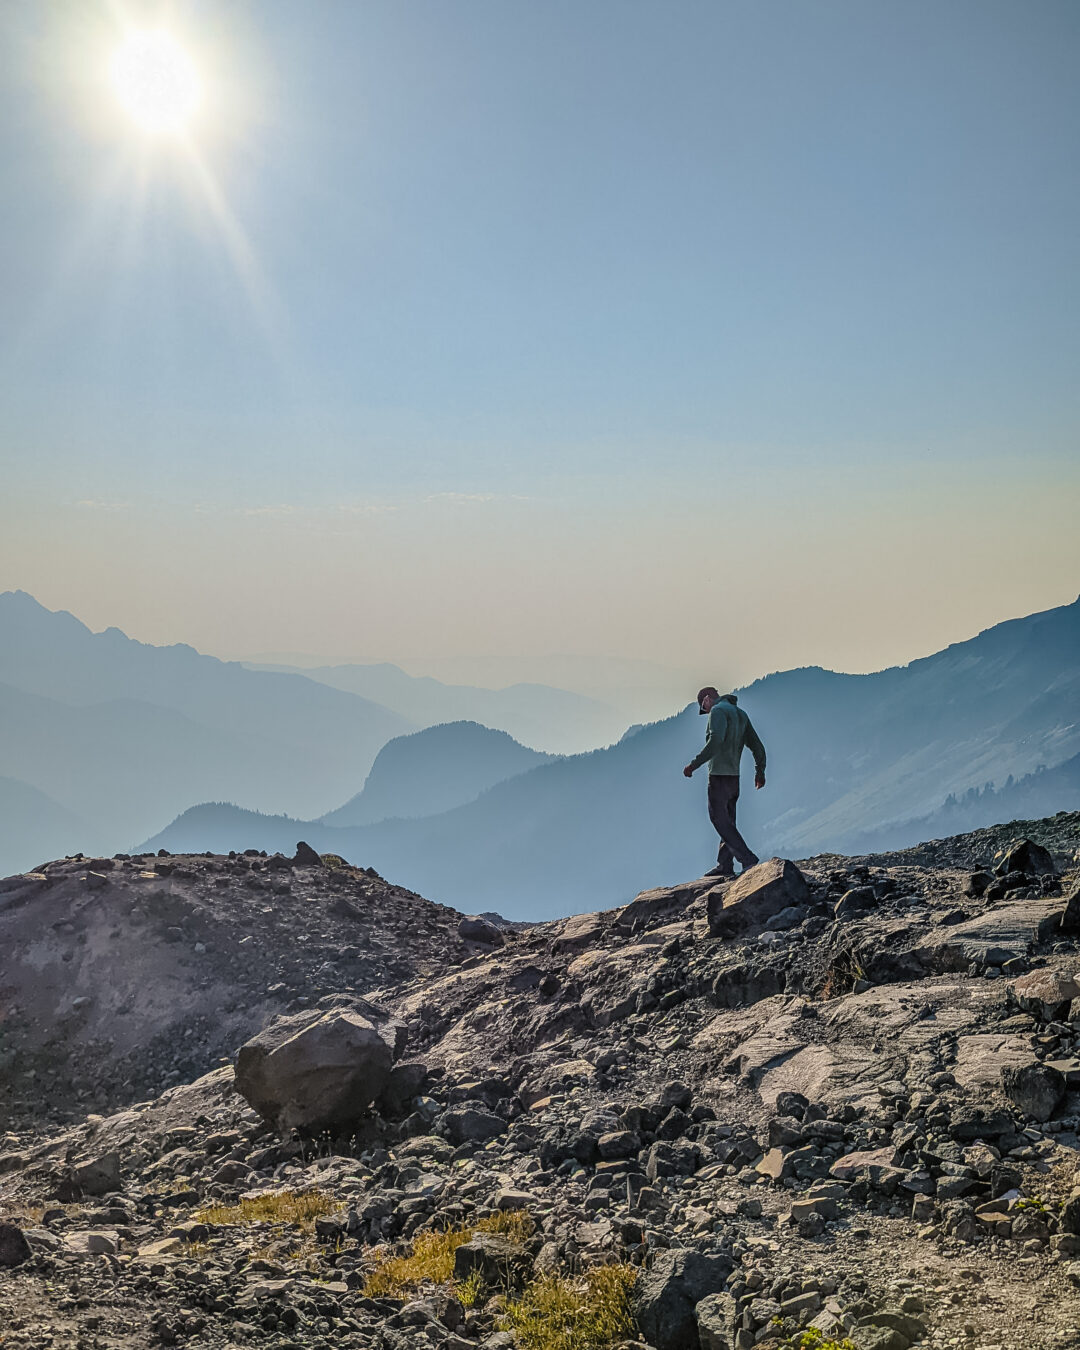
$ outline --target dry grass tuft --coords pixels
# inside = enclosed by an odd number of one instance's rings
[[[523,1243],[532,1236],[536,1228],[535,1222],[531,1215],[525,1210],[500,1211],[479,1220],[472,1227],[474,1231],[487,1231],[500,1233],[513,1240]]]
[[[362,1290],[365,1297],[403,1297],[420,1285],[426,1283],[440,1285],[452,1282],[454,1267],[454,1255],[458,1247],[469,1241],[474,1231],[468,1228],[421,1233],[416,1237],[407,1255],[388,1258],[380,1262],[368,1277]]]
[[[468,1226],[421,1233],[413,1241],[407,1253],[380,1261],[365,1282],[363,1293],[369,1297],[403,1297],[424,1284],[447,1285],[453,1282],[454,1258],[457,1248],[470,1241],[476,1232],[497,1232],[518,1243],[523,1243],[535,1232],[535,1221],[526,1211],[496,1212]],[[481,1294],[480,1282],[469,1280],[454,1288],[458,1298],[466,1288],[475,1303]]]
[[[631,1292],[638,1273],[633,1266],[619,1264],[594,1268],[575,1280],[546,1275],[531,1283],[521,1296],[508,1301],[505,1326],[512,1331],[523,1350],[602,1350],[636,1335],[636,1326],[631,1304]]]
[[[482,1302],[484,1291],[484,1284],[482,1276],[478,1270],[474,1270],[464,1281],[457,1282],[455,1289],[456,1296],[464,1308],[468,1310],[473,1308]]]
[[[304,1192],[283,1191],[241,1199],[236,1205],[214,1205],[199,1210],[195,1216],[198,1221],[215,1225],[243,1225],[261,1222],[288,1224],[307,1232],[313,1231],[315,1219],[332,1213],[342,1208],[341,1203],[318,1191]]]

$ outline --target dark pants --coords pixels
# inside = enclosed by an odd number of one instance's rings
[[[736,826],[736,807],[739,794],[740,780],[738,775],[716,775],[710,774],[708,778],[708,807],[710,820],[721,839],[716,865],[734,876],[734,862],[739,861],[744,870],[756,864],[760,860],[749,848]]]

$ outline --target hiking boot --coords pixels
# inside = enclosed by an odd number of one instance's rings
[[[729,870],[720,866],[716,866],[702,874],[706,877],[711,877],[727,879],[734,879],[735,874],[733,870]]]

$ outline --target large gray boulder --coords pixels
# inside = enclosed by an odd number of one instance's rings
[[[356,1006],[304,1012],[278,1019],[240,1048],[234,1079],[238,1091],[265,1120],[284,1133],[294,1128],[307,1131],[344,1128],[354,1123],[377,1100],[390,1083],[392,1065],[404,1047],[405,1026],[371,1004],[359,1001]]]
[[[693,1249],[669,1248],[658,1252],[650,1269],[638,1278],[633,1293],[634,1310],[642,1333],[657,1350],[697,1350],[700,1344],[696,1308],[709,1294],[721,1293],[732,1268],[732,1259],[721,1253],[701,1253]]]
[[[466,1143],[481,1143],[507,1132],[507,1123],[500,1116],[480,1106],[465,1106],[447,1111],[442,1118],[442,1129],[451,1143],[457,1146]]]
[[[731,883],[710,892],[707,898],[707,910],[710,935],[726,937],[754,925],[763,923],[786,908],[805,904],[810,897],[805,877],[794,863],[787,859],[771,858],[750,868]]]
[[[1004,1094],[1017,1108],[1038,1122],[1050,1120],[1065,1096],[1067,1085],[1065,1077],[1061,1072],[1048,1064],[1035,1060],[1022,1067],[1007,1066],[1002,1068],[1000,1078]]]

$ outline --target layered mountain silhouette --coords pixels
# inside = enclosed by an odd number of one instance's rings
[[[371,701],[294,675],[256,672],[200,654],[188,646],[155,647],[132,640],[115,628],[96,634],[68,612],[50,612],[22,591],[0,595],[0,772],[35,788],[88,825],[85,834],[59,828],[47,853],[122,848],[195,800],[228,797],[266,811],[290,809],[311,816],[331,808],[354,792],[385,742],[417,725]],[[0,855],[0,871],[34,865],[30,850]]]
[[[769,751],[768,788],[743,792],[739,819],[757,852],[799,856],[845,848],[876,830],[897,846],[920,839],[924,819],[970,788],[1055,768],[1080,753],[1080,607],[1077,603],[999,625],[930,657],[871,675],[843,675],[812,667],[770,675],[740,691],[740,703],[749,711]],[[687,783],[680,771],[700,744],[704,726],[693,705],[682,713],[644,728],[610,748],[547,763],[497,784],[474,801],[437,815],[344,828],[318,823],[303,826],[310,844],[390,874],[427,895],[471,909],[496,909],[510,917],[542,917],[624,900],[642,887],[697,875],[709,865],[716,842],[704,814],[704,774]],[[187,812],[146,845],[181,851],[252,846],[292,849],[297,822],[273,824],[234,807]],[[1075,806],[1075,780],[1063,773],[1057,810]],[[987,800],[987,825],[996,815],[992,798]]]
[[[613,743],[625,730],[625,720],[617,710],[602,701],[559,688],[533,683],[518,683],[497,689],[447,684],[430,677],[413,677],[391,663],[305,667],[248,664],[250,669],[296,673],[329,686],[370,699],[420,725],[472,722],[506,733],[525,745],[556,753],[572,753]]]
[[[317,817],[356,795],[381,749],[398,736],[441,720],[431,689],[436,681],[413,681],[397,690],[411,717],[351,691],[287,671],[259,670],[201,654],[186,645],[158,647],[133,640],[114,627],[97,634],[68,612],[51,612],[23,591],[0,593],[0,774],[19,784],[19,806],[0,835],[0,873],[32,867],[40,856],[124,850],[195,801],[239,801],[255,811]],[[401,751],[403,792],[381,771],[347,819],[357,823],[395,814],[429,814],[467,801],[497,781],[549,758],[476,726],[472,751],[463,746],[445,763],[436,749],[427,788],[405,767],[410,751]],[[521,686],[518,707],[567,731],[604,706],[565,691]],[[495,699],[515,692],[460,689],[455,693]],[[33,818],[33,828],[15,828],[23,818]]]
[[[518,743],[504,731],[490,729],[472,721],[443,724],[391,740],[378,754],[361,792],[341,807],[322,816],[322,824],[341,827],[368,824],[392,818],[414,818],[441,813],[471,801],[500,782],[554,759]]]

